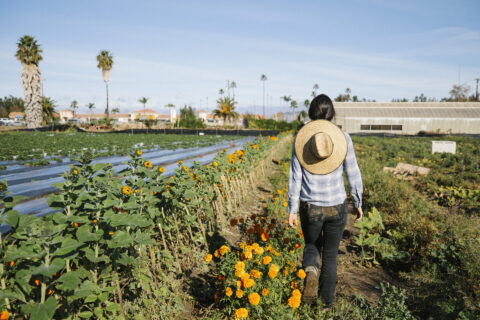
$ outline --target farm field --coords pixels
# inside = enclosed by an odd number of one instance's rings
[[[45,165],[51,163],[64,161],[70,157],[77,156],[83,151],[89,150],[94,158],[118,155],[126,155],[131,148],[152,149],[164,149],[173,150],[181,148],[204,147],[224,141],[232,141],[240,138],[233,136],[225,136],[221,137],[211,136],[176,135],[150,134],[134,134],[116,133],[100,134],[76,132],[5,132],[0,134],[0,143],[2,150],[0,157],[0,165],[10,164],[14,159],[16,164]]]
[[[301,294],[304,273],[301,269],[302,232],[285,224],[285,207],[292,134],[283,134],[276,137],[259,138],[240,149],[221,151],[208,163],[176,163],[172,177],[165,176],[165,167],[153,165],[145,153],[137,149],[130,150],[128,169],[120,173],[121,179],[112,180],[115,171],[108,164],[92,163],[92,159],[84,156],[64,174],[65,181],[56,185],[64,193],[49,195],[48,204],[62,212],[40,218],[32,216],[20,216],[11,209],[17,199],[6,196],[6,184],[0,192],[5,222],[12,226],[12,232],[1,239],[1,284],[0,309],[13,317],[36,319],[94,319],[359,319],[478,319],[480,306],[480,259],[477,254],[480,248],[479,183],[480,156],[477,139],[456,137],[408,138],[352,137],[364,183],[364,220],[354,226],[350,220],[341,245],[339,259],[339,278],[335,308],[328,310],[302,305]],[[399,162],[423,165],[432,169],[428,176],[405,181],[382,171],[383,166],[394,166]],[[453,140],[457,142],[457,154],[430,154],[430,140]],[[356,284],[373,280],[374,285],[367,287]]]

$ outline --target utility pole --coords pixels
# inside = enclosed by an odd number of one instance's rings
[[[478,86],[480,79],[480,78],[477,78],[472,80],[476,81],[476,92],[475,99],[478,103],[479,99],[478,88]]]

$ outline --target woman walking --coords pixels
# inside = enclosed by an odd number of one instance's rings
[[[310,105],[308,114],[312,121],[308,123],[299,130],[294,141],[290,169],[288,199],[289,222],[292,227],[298,224],[297,212],[299,211],[301,227],[304,235],[305,243],[303,254],[303,266],[306,273],[303,301],[307,303],[314,303],[319,295],[327,308],[332,308],[337,276],[337,255],[340,242],[347,219],[348,209],[343,174],[345,172],[358,221],[364,216],[361,208],[363,187],[360,171],[357,164],[352,141],[349,135],[330,121],[334,118],[335,112],[332,101],[328,96],[322,94],[313,99]]]

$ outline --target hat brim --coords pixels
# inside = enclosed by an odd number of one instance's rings
[[[308,123],[298,131],[295,141],[295,153],[302,167],[312,174],[327,174],[332,172],[338,168],[343,162],[347,153],[347,141],[343,132],[339,127],[327,120],[316,120]],[[315,134],[323,132],[329,135],[333,143],[333,148],[332,153],[328,158],[321,160],[314,159],[309,148],[308,143]]]

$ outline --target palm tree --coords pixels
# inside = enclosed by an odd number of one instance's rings
[[[292,100],[290,103],[290,108],[294,109],[293,110],[293,116],[294,116],[293,118],[295,119],[295,110],[298,106],[298,104],[296,100]]]
[[[309,98],[308,100],[307,98],[304,102],[304,106],[307,108],[309,108],[310,102]]]
[[[264,74],[262,74],[260,78],[260,79],[263,83],[263,115],[265,118],[265,81],[268,80],[267,76]]]
[[[91,116],[92,112],[92,111],[95,107],[94,103],[88,103],[87,106],[88,110],[89,108],[90,114]],[[91,119],[91,118],[89,118],[88,120],[90,123]]]
[[[223,118],[223,123],[227,119],[231,120],[232,119],[237,119],[239,115],[238,113],[234,111],[237,102],[229,97],[222,97],[217,100],[218,105],[218,109],[213,110],[213,113],[214,117],[219,117]]]
[[[121,112],[120,111],[119,108],[113,108],[112,111],[113,114],[117,114]]]
[[[225,90],[221,89],[220,88],[219,93],[222,97],[224,93],[224,91]]]
[[[235,99],[235,96],[234,89],[237,88],[236,82],[234,81],[232,81],[230,85],[230,87],[232,90],[232,98]]]
[[[144,107],[144,117],[145,115],[146,103],[148,102],[149,98],[145,97],[142,97],[142,98],[137,101],[141,103],[142,103]]]
[[[40,74],[39,63],[42,59],[41,55],[42,51],[34,38],[28,35],[26,35],[19,39],[17,46],[16,58],[22,63],[23,70],[22,68],[21,76],[25,99],[24,103],[26,116],[27,128],[37,128],[42,126],[42,106],[41,102],[42,98],[42,86]]]
[[[70,107],[73,109],[73,115],[75,118],[76,110],[77,108],[78,110],[78,102],[75,100],[74,99],[71,103]]]
[[[288,105],[288,104],[291,100],[291,96],[286,96],[286,95],[282,97],[281,97],[286,103],[287,107]],[[287,112],[288,108],[286,108],[285,112]]]
[[[109,116],[109,103],[108,90],[108,86],[110,79],[110,70],[112,69],[113,65],[113,56],[106,50],[102,50],[98,56],[97,54],[97,60],[98,64],[97,67],[102,70],[102,75],[106,85],[106,108],[105,113],[107,119]]]
[[[316,95],[316,90],[320,89],[319,88],[319,85],[318,84],[314,84],[312,92],[312,94],[311,94],[313,98],[315,98],[317,94]]]
[[[44,123],[47,124],[52,123],[54,122],[56,118],[55,113],[56,102],[52,99],[48,97],[42,97],[41,101],[42,111],[42,118]]]

